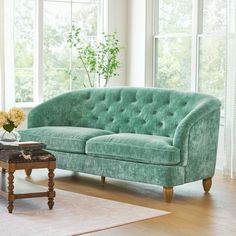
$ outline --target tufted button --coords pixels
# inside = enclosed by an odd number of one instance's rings
[[[172,112],[168,112],[168,116],[174,116],[174,113]]]
[[[157,114],[157,111],[153,111],[152,114],[155,115]]]
[[[124,112],[126,110],[123,108],[121,108],[120,112]]]
[[[90,98],[90,94],[88,93],[86,97],[87,100],[91,99]]]
[[[96,121],[97,119],[98,121],[98,117],[93,116],[92,119]]]
[[[142,125],[143,124],[146,124],[146,121],[145,120],[141,120]]]
[[[129,123],[130,120],[127,118],[123,121],[126,123]]]
[[[163,122],[158,122],[158,126],[161,126],[159,127],[163,126]]]
[[[115,99],[115,101],[119,102],[120,100],[121,102],[121,98],[119,94]]]
[[[112,122],[114,121],[114,118],[110,118],[109,121]]]

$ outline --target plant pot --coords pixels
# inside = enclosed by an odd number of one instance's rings
[[[16,130],[14,130],[10,132],[6,131],[5,129],[1,128],[0,131],[0,141],[7,142],[15,142],[20,141],[21,136],[20,135]]]

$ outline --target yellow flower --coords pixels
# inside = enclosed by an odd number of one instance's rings
[[[5,125],[7,122],[8,121],[7,118],[8,117],[7,112],[1,111],[0,112],[0,127],[4,127],[2,126]]]
[[[15,127],[19,126],[25,119],[25,113],[22,109],[13,107],[13,108],[10,109],[8,113],[8,120],[14,123]]]

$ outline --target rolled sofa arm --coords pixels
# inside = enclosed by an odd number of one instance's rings
[[[28,116],[28,128],[47,126],[65,126],[69,125],[70,121],[69,122],[71,108],[71,104],[66,97],[67,97],[67,93],[59,96],[42,103],[31,110]]]
[[[176,130],[173,140],[173,146],[180,148],[181,161],[180,165],[186,166],[186,182],[189,182],[203,178],[210,177],[214,174],[217,150],[218,141],[218,137],[220,117],[220,100],[213,98],[206,99],[187,115],[179,124]]]

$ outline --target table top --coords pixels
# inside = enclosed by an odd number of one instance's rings
[[[31,146],[22,146],[6,145],[2,143],[0,143],[0,161],[8,163],[24,163],[39,162],[56,161],[56,158],[49,152],[43,149],[44,148],[46,147],[45,143],[37,146],[35,145]]]
[[[31,142],[6,142],[0,141],[0,150],[35,150],[44,149],[46,148],[46,144],[39,142],[29,141]]]

